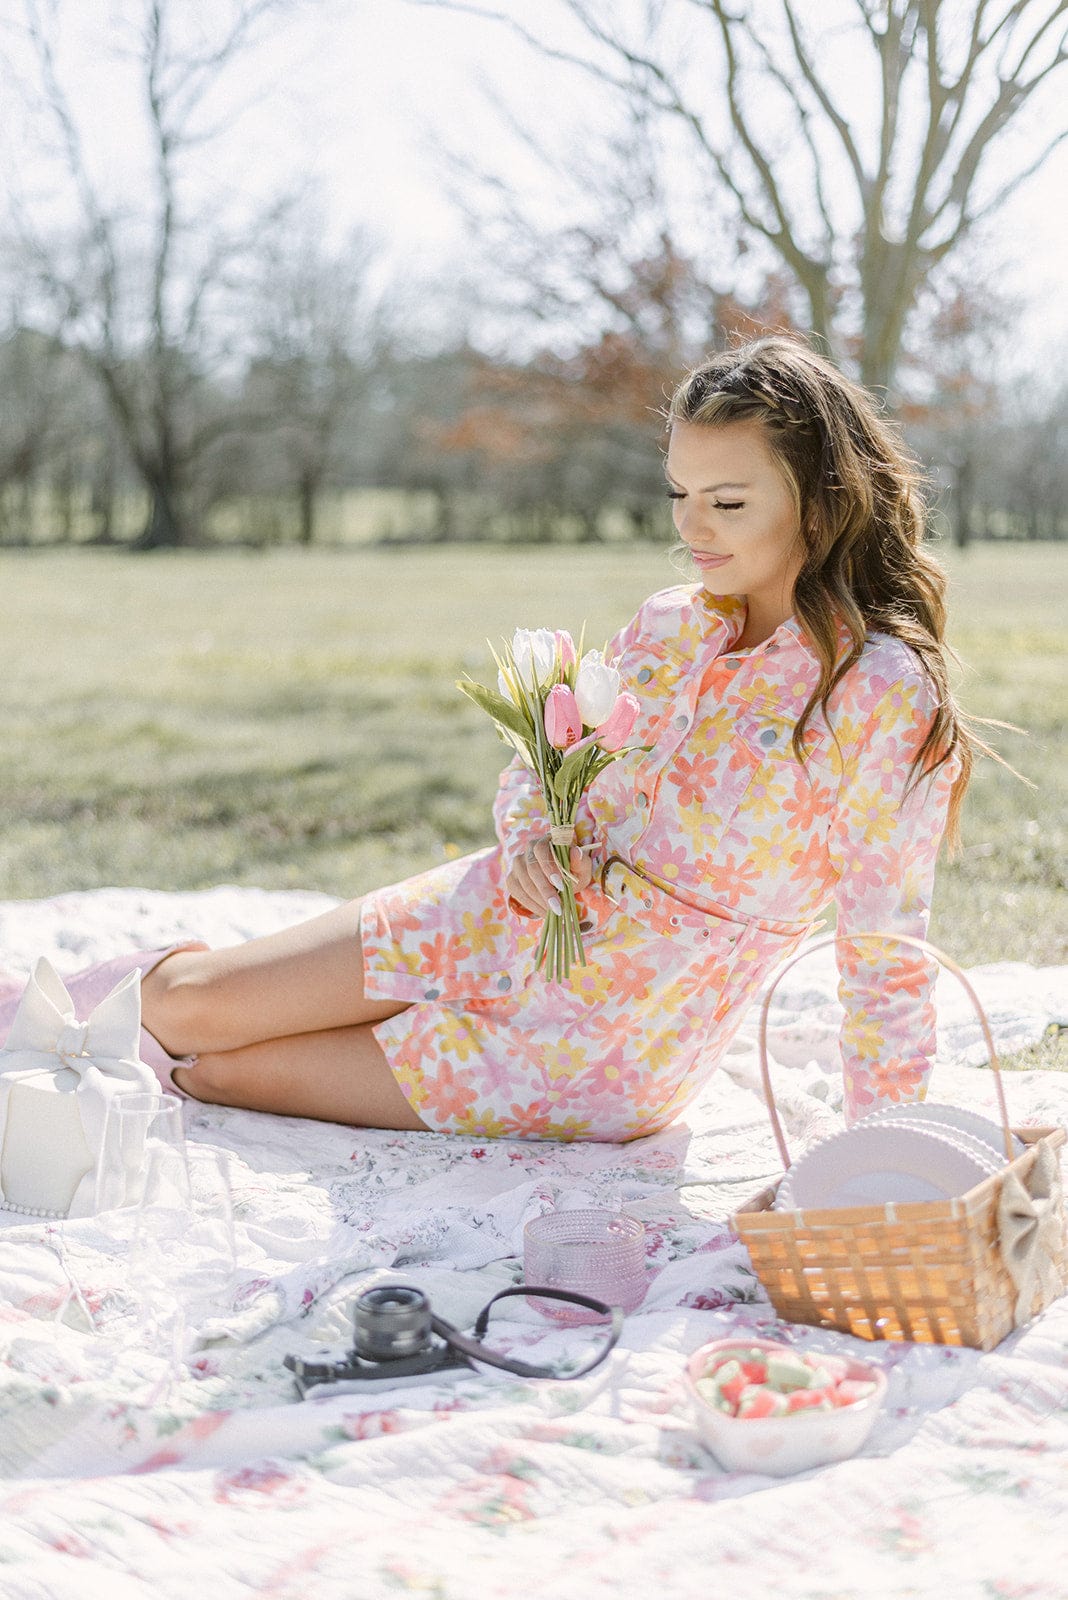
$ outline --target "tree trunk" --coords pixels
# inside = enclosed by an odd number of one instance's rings
[[[141,551],[187,547],[193,543],[192,531],[178,507],[178,499],[172,484],[158,480],[149,486],[152,498],[150,517],[145,529],[135,542],[134,548]]]
[[[309,547],[314,543],[316,528],[316,482],[314,474],[310,472],[302,472],[298,480],[299,520],[299,541],[302,546]]]
[[[649,507],[638,505],[632,505],[627,510],[627,515],[632,531],[632,535],[637,541],[646,542],[651,540],[657,536],[654,517]]]
[[[579,509],[576,513],[579,524],[579,537],[577,542],[584,544],[596,543],[601,542],[598,513],[590,509]]]
[[[17,547],[28,547],[34,543],[34,482],[30,474],[24,474],[17,479],[18,490],[14,537],[11,542]]]
[[[446,486],[440,485],[435,488],[435,520],[430,535],[431,542],[446,542],[456,538],[456,509],[452,491]]]
[[[966,549],[970,543],[971,535],[972,501],[974,489],[974,464],[969,454],[963,454],[955,460],[954,533],[954,542],[958,549]]]
[[[72,543],[74,531],[74,506],[75,488],[73,464],[68,456],[62,462],[53,484],[53,495],[56,505],[58,528],[58,542],[66,545]]]
[[[111,545],[115,543],[115,459],[113,449],[108,445],[93,477],[90,498],[90,513],[94,524],[90,542],[95,545]]]

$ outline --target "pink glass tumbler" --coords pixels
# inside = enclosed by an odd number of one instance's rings
[[[548,1213],[530,1221],[524,1229],[524,1279],[532,1285],[557,1288],[583,1293],[628,1312],[634,1310],[644,1298],[648,1282],[645,1259],[645,1231],[642,1222],[619,1213],[602,1210],[568,1210]],[[532,1303],[548,1318],[570,1326],[601,1321],[597,1314],[565,1303],[532,1298]]]

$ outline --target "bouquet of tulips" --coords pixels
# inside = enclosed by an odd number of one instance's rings
[[[626,747],[640,709],[636,696],[620,689],[620,674],[599,649],[580,654],[569,632],[518,629],[499,654],[490,647],[499,671],[496,692],[466,678],[457,686],[491,717],[501,738],[516,749],[537,776],[546,802],[552,848],[562,874],[561,912],[547,914],[536,956],[536,968],[545,965],[547,977],[559,981],[567,979],[572,962],[585,963],[570,858],[578,806],[583,793],[608,764],[642,746]]]

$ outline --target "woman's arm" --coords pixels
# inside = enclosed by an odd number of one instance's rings
[[[919,1100],[924,1096],[935,1053],[934,962],[905,945],[869,940],[852,944],[845,936],[875,931],[926,937],[936,864],[957,764],[953,758],[907,791],[912,758],[923,743],[934,712],[933,687],[919,674],[902,679],[885,692],[871,713],[846,770],[829,839],[830,854],[838,879],[836,894],[838,944],[839,996],[846,1010],[841,1035],[847,1123],[884,1104]]]
[[[549,842],[549,819],[537,780],[518,754],[501,775],[494,811],[494,821],[501,849],[502,871],[512,910],[520,915],[543,916],[548,909],[559,912],[561,903],[558,895],[563,886],[558,865]],[[592,867],[588,848],[575,844],[571,846],[569,867],[577,892],[592,882]],[[580,801],[579,814],[583,811],[584,801]]]
[[[506,878],[532,838],[548,831],[549,820],[539,781],[518,752],[501,773],[493,806],[493,818],[496,835],[501,848],[503,873]]]

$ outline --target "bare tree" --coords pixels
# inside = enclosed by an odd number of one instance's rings
[[[62,396],[60,347],[54,337],[13,324],[0,336],[0,390],[4,396],[0,412],[0,540],[5,543],[28,544],[32,541],[34,519],[32,502],[34,486],[46,457]]]
[[[678,228],[679,211],[686,207],[669,181],[670,153],[663,149],[649,107],[631,100],[610,128],[576,146],[570,139],[555,148],[539,128],[528,127],[498,102],[498,108],[527,155],[542,169],[557,221],[548,225],[536,204],[484,161],[454,150],[443,157],[449,198],[464,219],[470,243],[468,277],[482,315],[483,342],[493,343],[493,325],[506,327],[511,356],[526,343],[532,352],[586,345],[613,334],[624,339],[664,372],[672,371],[716,336],[719,309],[734,282],[724,251],[718,261],[708,249],[700,261]]]
[[[520,191],[478,157],[452,151],[445,160],[447,191],[466,223],[465,271],[473,310],[471,343],[462,362],[466,381],[443,417],[425,416],[428,436],[458,471],[465,462],[524,538],[599,538],[622,523],[643,538],[662,528],[663,478],[655,412],[667,379],[738,329],[791,324],[785,296],[757,270],[748,273],[747,299],[737,290],[728,219],[720,216],[700,259],[679,218],[698,206],[673,161],[675,151],[650,109],[639,100],[628,103],[609,125],[581,141],[553,137],[500,104],[498,108],[552,196],[551,222],[534,186]]]
[[[384,309],[373,300],[367,280],[375,251],[369,237],[355,233],[337,250],[324,243],[324,222],[318,209],[305,204],[280,210],[273,228],[259,241],[250,289],[252,357],[245,387],[254,412],[274,415],[277,425],[264,442],[280,465],[271,476],[296,492],[300,543],[314,542],[318,498],[338,459],[341,430],[366,399],[384,329]]]
[[[17,208],[23,247],[33,258],[38,289],[76,331],[79,350],[103,389],[133,465],[149,495],[150,513],[140,544],[147,548],[195,543],[199,535],[197,494],[199,465],[226,432],[248,421],[207,400],[208,372],[226,362],[229,326],[220,305],[229,288],[228,274],[247,246],[247,227],[229,232],[189,208],[184,181],[186,169],[223,130],[211,102],[222,78],[283,0],[222,0],[191,30],[176,0],[140,0],[128,56],[139,79],[152,187],[151,203],[137,212],[104,195],[94,175],[59,65],[60,0],[25,0],[26,32],[38,73],[37,95],[49,116],[68,178],[77,221],[64,232],[37,226],[27,205]]]
[[[686,129],[697,160],[732,202],[740,227],[786,267],[804,296],[809,327],[839,359],[852,358],[866,384],[889,387],[894,380],[907,324],[921,286],[1068,134],[1061,107],[1047,97],[1050,116],[1027,157],[1011,162],[1005,136],[1067,60],[1064,27],[1067,0],[840,0],[817,8],[786,0],[728,4],[725,0],[651,0],[621,9],[613,0],[559,0],[558,10],[586,40],[587,49],[547,43],[544,9],[536,22],[464,0],[409,0],[494,19],[555,60],[578,65],[619,94],[636,96]],[[860,43],[852,70],[871,80],[872,127],[852,115],[833,63],[842,61],[842,27]],[[990,175],[995,148],[1006,157],[996,179]]]
[[[1032,539],[1068,539],[1068,388],[1063,386],[1051,395],[1022,390],[1012,416],[1000,419],[1000,426],[990,430],[976,459],[976,495],[990,531],[999,536]]]

